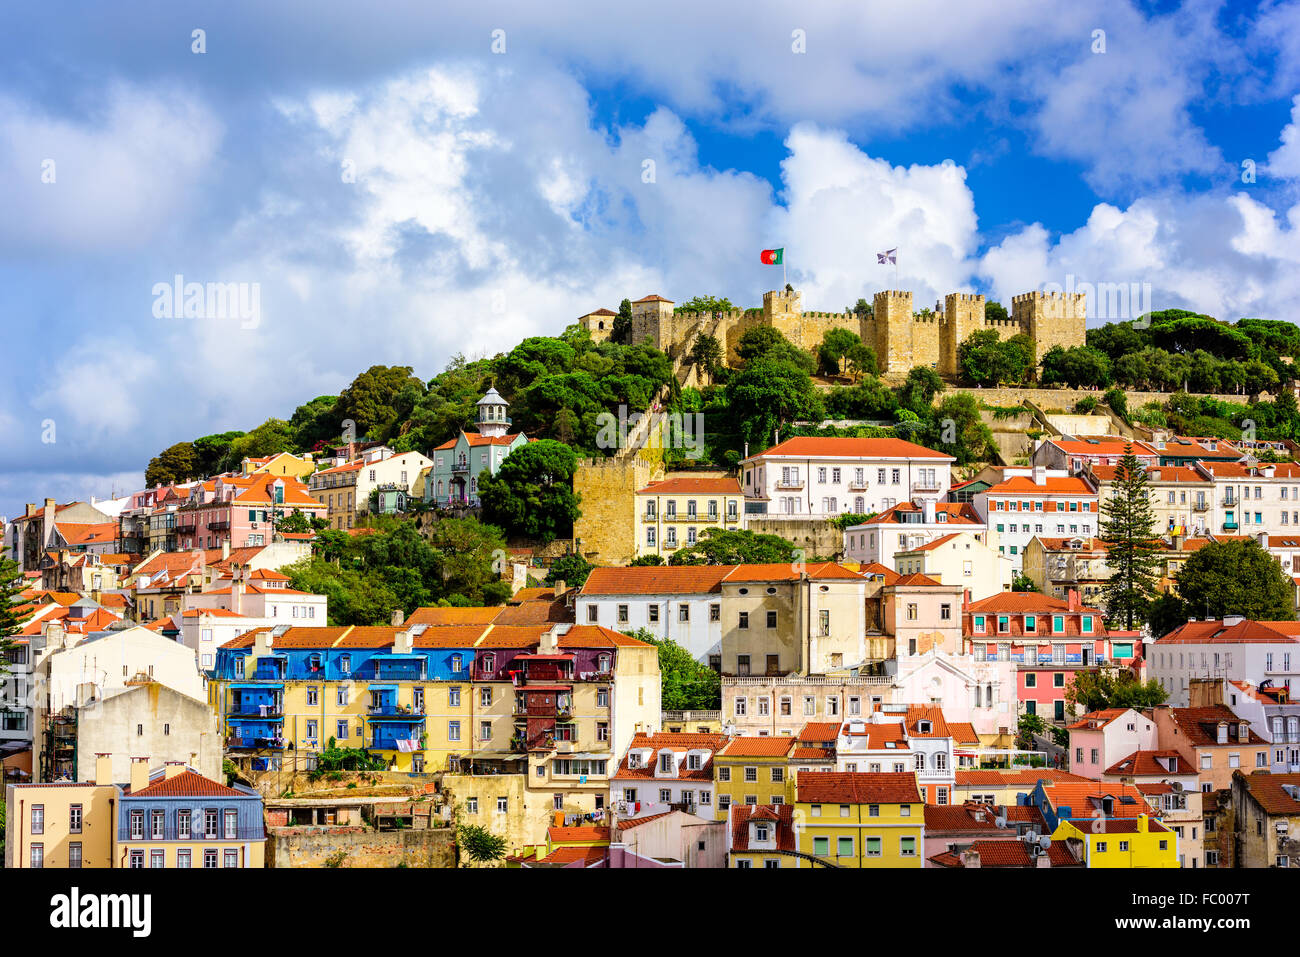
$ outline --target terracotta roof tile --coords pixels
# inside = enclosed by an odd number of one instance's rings
[[[926,459],[955,461],[954,457],[905,440],[893,438],[816,437],[792,437],[742,461],[749,462],[763,457],[778,456],[813,457],[817,458],[840,457],[860,459]]]
[[[800,775],[796,784],[797,802],[802,803],[858,804],[873,803],[922,803],[914,773],[862,772],[823,772],[815,774]]]

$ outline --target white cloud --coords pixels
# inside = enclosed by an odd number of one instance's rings
[[[5,182],[5,215],[0,218],[0,243],[12,252],[49,249],[71,251],[110,251],[143,246],[173,225],[191,207],[193,190],[211,162],[222,137],[222,125],[211,112],[192,97],[178,91],[158,92],[115,83],[78,119],[55,116],[14,98],[0,98],[0,181]]]

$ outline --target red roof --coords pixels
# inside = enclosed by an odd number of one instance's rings
[[[822,772],[800,776],[796,784],[798,803],[857,804],[901,804],[922,803],[915,776],[913,772]]]
[[[979,868],[1035,868],[1039,866],[1037,860],[1031,853],[1027,843],[1017,840],[1003,839],[976,841],[967,849],[979,854]],[[1053,841],[1047,850],[1047,854],[1050,867],[1083,867],[1083,863],[1073,855],[1063,841]],[[964,868],[961,854],[947,851],[927,858],[939,867]]]
[[[1122,759],[1106,770],[1105,775],[1122,776],[1135,776],[1181,774],[1197,774],[1195,764],[1180,752],[1174,749],[1149,751],[1138,750]]]
[[[639,490],[637,494],[720,494],[741,495],[739,479],[732,477],[718,478],[714,477],[679,477],[652,483]]]
[[[128,788],[125,792],[132,797],[247,797],[244,793],[207,778],[187,768],[171,777],[153,778],[149,785],[134,793]]]
[[[813,458],[826,458],[839,457],[859,459],[926,459],[953,462],[955,457],[901,439],[891,438],[819,437],[793,437],[747,458],[746,462],[766,457],[783,456]]]
[[[743,736],[734,738],[718,752],[719,756],[732,757],[784,757],[789,755],[796,744],[797,739],[792,736]]]
[[[750,851],[750,823],[756,820],[774,822],[776,849],[782,851],[795,851],[796,847],[793,826],[793,805],[732,805],[732,851]]]
[[[1041,482],[1035,482],[1032,478],[1025,476],[1013,476],[987,489],[984,494],[989,496],[1046,494],[1093,497],[1097,494],[1084,479],[1073,477],[1044,477]]]
[[[1161,644],[1231,644],[1292,643],[1300,641],[1300,621],[1261,621],[1245,620],[1229,625],[1220,620],[1188,622],[1156,641]]]
[[[605,826],[573,826],[569,827],[557,826],[551,826],[547,831],[548,840],[553,843],[594,843],[603,842],[608,843],[610,835],[610,829]]]
[[[727,736],[721,734],[660,732],[652,735],[637,733],[630,743],[613,777],[620,778],[655,779],[660,751],[664,749],[683,753],[693,750],[706,750],[710,753],[698,769],[689,769],[684,762],[679,761],[675,777],[660,780],[687,780],[712,781],[712,769],[713,757],[728,741]],[[628,752],[649,748],[652,752],[640,767],[630,767]]]

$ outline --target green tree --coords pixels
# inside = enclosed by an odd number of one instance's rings
[[[1145,620],[1156,593],[1156,571],[1160,546],[1147,474],[1128,444],[1117,467],[1111,495],[1102,502],[1099,537],[1107,548],[1107,562],[1112,574],[1103,589],[1102,598],[1111,624],[1122,622],[1126,630]]]
[[[311,556],[281,570],[290,577],[290,587],[304,591],[326,595],[328,599],[328,625],[366,625],[385,624],[390,621],[393,611],[403,605],[391,587],[376,574],[336,565],[322,558]]]
[[[917,366],[910,369],[905,381],[899,388],[897,394],[900,406],[922,417],[929,413],[935,396],[946,387],[935,370],[927,366]]]
[[[457,830],[457,845],[473,863],[488,863],[500,860],[505,856],[507,845],[506,838],[491,833],[485,826],[461,824]]]
[[[873,318],[874,309],[873,304],[869,302],[864,298],[859,298],[853,307],[845,310],[851,313],[860,320],[865,320]]]
[[[1020,715],[1018,721],[1016,743],[1016,747],[1025,750],[1034,750],[1035,736],[1045,736],[1047,732],[1047,724],[1040,715],[1027,713]]]
[[[585,582],[595,566],[578,553],[569,553],[555,560],[548,571],[545,581],[547,585],[553,585],[562,580],[567,587],[581,587]]]
[[[674,308],[674,313],[698,313],[716,317],[735,308],[729,299],[710,296],[698,296]]]
[[[775,535],[742,530],[706,528],[695,545],[679,549],[669,558],[668,565],[716,565],[793,562],[796,557],[796,548],[787,540]]]
[[[1182,607],[1179,624],[1189,616],[1215,618],[1236,615],[1255,620],[1294,620],[1294,583],[1283,571],[1278,561],[1254,539],[1213,542],[1202,547],[1191,555],[1176,575],[1177,591]],[[1170,610],[1165,617],[1166,623],[1173,614]]]
[[[718,710],[721,706],[720,675],[712,669],[694,659],[690,652],[670,639],[660,639],[644,628],[633,632],[626,632],[632,637],[657,647],[661,676],[661,707],[665,710]]]
[[[756,358],[728,380],[725,390],[728,411],[734,430],[742,435],[745,440],[761,448],[771,443],[777,427],[794,420],[819,420],[824,412],[822,400],[807,371],[791,363],[764,358]]]
[[[341,417],[335,411],[338,400],[338,396],[322,395],[296,408],[289,421],[294,433],[295,443],[300,451],[313,450],[317,444],[327,442],[339,437]]]
[[[864,345],[858,335],[849,330],[837,327],[825,330],[823,340],[817,351],[818,369],[822,374],[835,375],[841,373],[841,364],[846,358],[851,350]]]
[[[985,321],[989,322],[1006,321],[1009,317],[1006,308],[1001,302],[989,299],[985,305]]]
[[[953,455],[960,465],[991,461],[996,454],[991,430],[982,420],[978,403],[973,395],[967,392],[958,392],[944,398],[938,405],[929,410],[919,439],[927,447]]]
[[[625,298],[621,301],[617,315],[613,321],[611,332],[611,341],[624,345],[630,345],[632,334],[632,310],[630,300]]]
[[[458,604],[457,596],[462,596],[465,604],[482,605],[503,604],[512,594],[510,584],[501,578],[506,566],[506,541],[500,527],[470,519],[441,519],[426,526],[423,533],[428,545],[437,554],[437,572],[441,580],[441,595]]]
[[[17,562],[9,557],[7,548],[0,551],[0,687],[4,686],[4,676],[8,673],[10,664],[7,654],[15,648],[13,637],[22,627],[22,621],[14,610],[26,603],[19,596],[27,587],[21,568]],[[4,832],[0,826],[0,835]]]
[[[651,553],[638,556],[628,563],[630,567],[649,566],[661,566],[665,565],[665,561],[662,555]]]
[[[1012,592],[1038,592],[1039,590],[1034,581],[1028,576],[1022,573],[1018,573],[1013,577],[1012,588]]]
[[[145,481],[147,486],[167,485],[200,477],[198,460],[195,454],[193,443],[187,442],[180,442],[169,447],[150,460],[145,470]]]
[[[368,436],[383,437],[409,415],[425,391],[424,382],[413,376],[411,367],[374,365],[356,377],[350,385],[340,394],[334,411],[340,422],[349,420],[354,424],[356,437]]]
[[[722,348],[717,337],[701,332],[697,335],[689,355],[690,362],[703,372],[711,379],[722,365],[724,357]]]
[[[1149,708],[1163,703],[1167,697],[1167,693],[1154,678],[1142,683],[1128,670],[1111,670],[1095,671],[1081,670],[1075,672],[1074,676],[1066,690],[1065,698],[1072,705],[1085,712],[1089,712],[1113,708]]]
[[[254,458],[295,451],[297,447],[296,430],[286,421],[275,418],[270,418],[250,432],[233,439],[230,443],[219,465],[220,471],[238,470],[244,458]]]
[[[571,536],[573,522],[580,514],[578,497],[573,490],[573,479],[577,458],[572,447],[553,440],[539,440],[520,447],[506,458],[495,476],[481,476],[479,492],[484,518],[506,530],[507,534],[524,536],[546,542]]]
[[[1107,387],[1113,382],[1110,359],[1103,351],[1086,346],[1073,346],[1067,349],[1054,345],[1043,357],[1040,380],[1044,386],[1063,384],[1076,388],[1082,386]]]
[[[761,360],[788,363],[810,373],[816,368],[812,354],[791,344],[777,328],[767,325],[758,325],[750,328],[743,333],[737,343],[737,354],[746,365],[756,363]]]

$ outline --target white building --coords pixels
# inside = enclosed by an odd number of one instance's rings
[[[891,507],[864,523],[848,527],[844,533],[845,553],[849,560],[864,563],[877,563],[894,568],[898,553],[915,550],[939,538],[958,532],[967,532],[980,542],[985,542],[987,526],[971,505],[937,502],[927,498],[916,504],[907,502]]]
[[[1031,476],[1015,476],[974,495],[973,504],[978,516],[987,524],[987,543],[1010,559],[1016,572],[1021,571],[1024,549],[1034,536],[1091,536],[1099,532],[1098,493],[1085,478],[1049,474],[1046,468],[1035,468]]]
[[[893,438],[794,437],[740,461],[746,514],[780,518],[826,518],[845,513],[879,512],[903,503],[937,503],[945,497],[951,484],[951,468],[955,458],[910,442]]]
[[[736,567],[729,566],[667,566],[599,567],[592,571],[576,597],[576,621],[580,624],[596,625],[624,632],[645,629],[657,638],[670,639],[688,650],[697,661],[707,662],[710,655],[720,655],[722,635],[721,608],[721,583]]]
[[[1197,462],[1195,468],[1214,481],[1213,508],[1209,531],[1214,534],[1240,534],[1257,535],[1262,532],[1282,535],[1292,528],[1300,534],[1300,482],[1300,464],[1288,463],[1250,465],[1239,462]]]
[[[1168,705],[1186,708],[1189,704],[1189,687],[1193,678],[1214,678],[1260,685],[1284,686],[1293,693],[1300,685],[1300,621],[1253,621],[1230,615],[1223,620],[1191,621],[1152,643],[1147,652],[1148,676],[1155,678],[1169,694]]]
[[[268,620],[269,624],[286,624],[306,626],[327,626],[327,596],[287,588],[287,577],[272,572],[263,572],[256,578],[246,580],[241,578],[228,585],[197,593],[186,593],[181,596],[181,613],[194,609],[223,609],[238,615]]]
[[[727,736],[720,734],[659,732],[652,734],[637,733],[631,741],[617,770],[610,780],[610,804],[618,819],[633,818],[679,810],[709,819],[714,818],[713,757],[727,742]]]
[[[924,802],[943,806],[950,803],[957,761],[954,734],[939,707],[907,705],[875,711],[864,720],[850,720],[843,725],[836,746],[837,770],[854,772],[915,773]]]
[[[958,585],[969,592],[971,600],[979,600],[1012,588],[1013,568],[1009,558],[989,548],[978,534],[963,531],[949,533],[917,547],[895,553],[894,566],[900,575],[921,574],[947,585]]]

